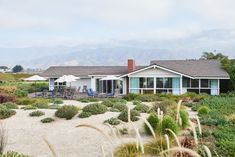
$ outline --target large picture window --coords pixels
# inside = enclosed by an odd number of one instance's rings
[[[157,78],[156,80],[157,88],[172,88],[172,78]]]
[[[154,88],[154,78],[145,78],[141,77],[139,81],[139,87],[142,88]]]

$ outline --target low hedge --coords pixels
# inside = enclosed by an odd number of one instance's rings
[[[118,117],[118,119],[119,119],[125,122],[128,122],[128,110],[124,110],[126,111],[121,112]],[[140,113],[139,112],[135,110],[131,110],[130,112],[131,116],[131,121],[138,121],[139,120],[138,116],[140,116]]]
[[[80,118],[87,118],[93,115],[89,112],[82,112],[77,116]]]
[[[70,105],[66,105],[60,108],[55,112],[55,116],[61,118],[66,118],[64,119],[69,120],[73,118],[78,112],[78,108],[76,106]]]
[[[0,106],[0,119],[5,119],[11,117],[11,116],[16,114],[16,111],[9,109],[4,106]]]
[[[39,117],[45,115],[45,112],[44,112],[37,110],[38,111],[31,112],[29,115],[29,116],[34,117]]]
[[[106,112],[108,110],[106,106],[102,104],[98,103],[93,103],[95,104],[90,104],[86,106],[83,108],[83,112],[89,112],[93,115],[102,114]]]
[[[120,112],[124,111],[128,109],[127,105],[124,104],[119,102],[120,103],[115,103],[112,108],[115,109],[116,109]]]
[[[7,103],[0,104],[2,106],[4,106],[8,109],[18,109],[19,108],[17,104],[12,102],[5,102]]]
[[[56,120],[52,119],[54,118],[48,117],[41,120],[42,123],[50,123]]]
[[[135,106],[134,110],[136,110],[142,113],[146,113],[150,110],[149,106],[143,104],[139,104]]]

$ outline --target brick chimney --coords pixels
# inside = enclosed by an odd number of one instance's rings
[[[135,61],[134,59],[128,59],[128,73],[135,71],[136,68]]]

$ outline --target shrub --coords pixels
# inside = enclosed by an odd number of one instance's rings
[[[27,97],[28,96],[28,92],[24,90],[16,90],[15,93],[16,96],[21,97]]]
[[[109,100],[106,100],[101,103],[102,104],[108,107],[113,107],[114,103]]]
[[[123,144],[116,149],[114,153],[114,156],[117,157],[137,157],[141,156],[141,149],[136,147],[136,143],[126,143],[128,144]]]
[[[142,113],[147,113],[149,111],[149,107],[147,105],[141,104],[139,104],[135,106],[134,110],[136,110]]]
[[[29,116],[34,117],[39,117],[45,115],[45,113],[41,111],[37,110],[38,111],[31,112],[29,115]]]
[[[39,99],[37,100],[36,101],[36,102],[32,104],[34,106],[40,109],[48,109],[49,108],[48,101],[48,100],[43,99]]]
[[[113,103],[119,103],[126,104],[128,102],[126,100],[118,98],[109,98],[108,100],[112,102]]]
[[[117,109],[115,108],[110,108],[109,111],[112,112],[121,112]]]
[[[124,96],[123,99],[125,99],[127,101],[131,101],[136,100],[139,95],[137,94],[129,93],[129,94]]]
[[[83,108],[83,112],[89,112],[93,115],[106,113],[105,112],[107,111],[107,107],[104,105],[97,103],[93,104],[88,105]]]
[[[175,101],[169,100],[165,100],[161,102],[156,102],[153,104],[153,108],[152,108],[156,113],[157,111],[157,109],[160,108],[162,112],[163,111],[165,113],[167,113],[167,108],[174,106],[177,106],[177,103]]]
[[[166,133],[170,135],[168,131],[166,131],[166,129],[170,129],[175,133],[177,134],[178,132],[178,126],[174,119],[171,117],[166,115],[163,119],[162,124],[162,133]]]
[[[0,103],[11,102],[15,102],[16,101],[16,97],[15,96],[4,93],[1,93],[0,91]]]
[[[50,105],[49,108],[50,109],[57,109],[61,108],[61,106],[57,104],[52,104],[54,105]]]
[[[78,108],[76,106],[70,105],[66,105],[60,108],[55,112],[55,116],[61,118],[66,118],[64,119],[69,120],[73,118],[78,112]]]
[[[159,123],[159,120],[157,114],[153,112],[154,113],[150,113],[149,118],[148,116],[147,120],[150,124],[154,131],[156,131]],[[144,126],[145,130],[148,135],[152,135],[152,134],[149,128],[145,123]]]
[[[152,155],[155,156],[160,156],[160,154],[162,151],[167,149],[167,145],[166,141],[163,137],[159,137],[161,138],[154,139],[151,141],[145,144],[144,146],[146,154]]]
[[[23,107],[22,108],[22,109],[27,110],[36,110],[38,108],[36,106],[28,105]]]
[[[184,128],[184,129],[188,127],[189,125],[189,116],[187,111],[181,110],[180,111],[180,115],[182,122],[182,128]]]
[[[11,116],[16,114],[16,112],[14,110],[8,109],[4,106],[0,106],[0,119],[5,119],[11,117]]]
[[[52,119],[54,118],[48,117],[41,120],[42,123],[50,123],[56,120]]]
[[[3,154],[1,154],[1,157],[28,157],[30,156],[26,155],[16,152],[12,151],[8,151],[7,153]]]
[[[201,106],[200,108],[199,106],[198,113],[200,115],[205,115],[209,113],[210,109],[206,106]]]
[[[120,120],[116,118],[113,118],[113,117],[109,119],[104,121],[104,123],[109,123],[111,125],[119,125],[120,124]]]
[[[81,112],[78,117],[81,118],[87,118],[93,115],[89,112]]]
[[[84,103],[94,102],[98,102],[98,99],[94,98],[81,98],[77,100]]]
[[[139,100],[134,100],[133,103],[133,105],[138,105],[143,103]]]
[[[117,111],[121,112],[128,109],[128,108],[125,104],[119,103],[115,103],[113,106],[113,108],[119,110]]]
[[[20,98],[22,99],[18,99],[18,104],[21,105],[31,105],[36,102],[36,99],[26,98]]]
[[[8,102],[6,103],[0,104],[0,105],[4,106],[8,109],[18,109],[19,108],[18,105],[12,102]]]
[[[63,100],[61,99],[57,99],[59,98],[55,99],[54,98],[53,104],[63,104]]]
[[[121,112],[118,117],[118,119],[119,119],[125,122],[128,122],[128,111],[126,110],[122,112]],[[138,121],[139,120],[138,116],[140,116],[139,112],[135,110],[131,110],[130,112],[131,116],[131,121]]]
[[[118,130],[122,135],[124,135],[128,134],[128,129],[126,128],[122,128]]]
[[[137,95],[139,96],[135,99],[142,101],[143,102],[151,102],[160,100],[160,99],[157,95],[151,94],[144,94],[142,95]]]

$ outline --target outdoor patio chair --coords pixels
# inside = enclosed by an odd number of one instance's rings
[[[91,88],[87,90],[87,93],[88,97],[96,97],[97,95]]]

